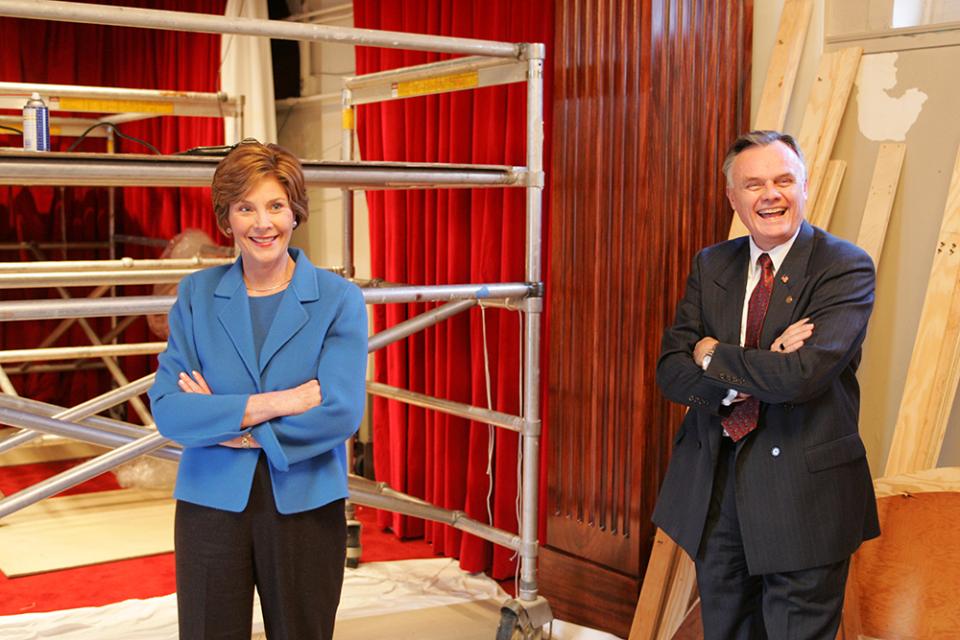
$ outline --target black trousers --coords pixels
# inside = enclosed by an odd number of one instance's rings
[[[702,543],[695,561],[705,640],[834,640],[840,623],[849,559],[825,566],[791,572],[759,575],[750,575],[747,569],[736,506],[734,474],[736,444],[726,437],[722,437],[710,508]]]
[[[277,513],[265,456],[260,455],[248,505],[242,513],[235,513],[178,501],[175,522],[176,577],[180,640],[249,640],[251,636],[254,585],[259,593],[267,637],[271,640],[332,640],[336,612],[342,587],[346,544],[346,528],[343,499],[313,510],[289,515]]]

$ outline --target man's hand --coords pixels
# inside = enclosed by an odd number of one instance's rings
[[[695,345],[693,355],[694,362],[700,367],[702,368],[704,358],[709,355],[712,355],[719,341],[717,339],[708,336],[703,338]]]
[[[807,339],[809,339],[812,335],[814,327],[809,318],[804,318],[790,325],[783,333],[772,342],[770,350],[779,353],[786,354],[794,352],[801,348]]]

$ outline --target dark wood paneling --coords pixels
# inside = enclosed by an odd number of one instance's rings
[[[654,533],[649,519],[682,410],[664,401],[655,387],[654,373],[661,332],[671,320],[695,251],[727,236],[731,214],[725,199],[720,167],[726,147],[748,122],[752,1],[664,0],[561,0],[556,7],[552,199],[548,312],[551,339],[548,377],[548,510],[541,586],[558,610],[586,616],[604,602],[635,601]],[[580,602],[567,602],[566,587],[555,581],[566,575],[551,564],[561,559],[566,568],[577,558],[601,571],[604,566],[624,577],[619,581],[606,580],[602,589],[576,590]],[[607,615],[601,628],[628,629],[630,620]],[[610,593],[608,588],[630,589],[628,594]]]

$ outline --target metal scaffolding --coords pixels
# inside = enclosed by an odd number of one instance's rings
[[[523,401],[520,415],[512,415],[370,382],[367,392],[517,432],[522,440],[521,513],[518,535],[469,518],[463,512],[447,510],[365,479],[350,477],[351,501],[440,522],[516,551],[521,559],[518,598],[504,604],[501,633],[516,629],[531,638],[553,617],[537,586],[540,418],[540,357],[542,301],[543,77],[544,46],[221,16],[43,0],[0,0],[0,15],[173,30],[267,36],[277,38],[456,53],[468,57],[345,79],[342,97],[344,130],[341,162],[304,162],[308,184],[338,186],[344,189],[343,275],[353,278],[353,191],[360,189],[479,187],[515,187],[525,189],[526,231],[525,282],[426,286],[386,286],[362,287],[367,304],[440,301],[444,304],[370,337],[370,352],[480,304],[516,308],[525,314],[523,345]],[[371,162],[353,160],[355,105],[515,82],[527,83],[526,164],[522,167]],[[0,517],[142,454],[176,459],[180,448],[145,428],[97,417],[80,407],[70,410],[0,394],[0,422],[20,429],[23,439],[47,432],[117,448],[109,453],[0,501]],[[0,321],[63,320],[165,313],[173,303],[173,296],[99,297],[109,284],[138,282],[169,282],[202,265],[74,265],[39,268],[26,274],[0,264],[0,287],[100,285],[98,295],[72,300],[21,300],[0,302]],[[42,184],[208,186],[217,159],[174,157],[4,153],[0,155],[0,184]],[[52,348],[0,353],[0,363],[53,356]],[[82,346],[65,357],[92,357],[114,352]],[[150,352],[156,343],[130,346],[132,350]],[[126,394],[141,380],[121,387]]]

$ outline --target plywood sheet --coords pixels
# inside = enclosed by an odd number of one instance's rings
[[[960,293],[957,286],[960,275],[960,153],[958,153],[953,172],[940,233],[934,251],[934,258],[891,446],[884,475],[889,476],[923,470],[937,466],[950,411],[955,397],[960,368]]]
[[[123,490],[49,498],[0,520],[0,570],[9,577],[38,573],[173,551],[174,501],[166,491]]]

